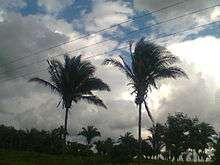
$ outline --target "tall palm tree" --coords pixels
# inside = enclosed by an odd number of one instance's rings
[[[133,90],[131,94],[135,94],[135,102],[139,109],[138,133],[139,149],[139,165],[142,154],[141,145],[141,112],[142,104],[144,104],[146,110],[149,116],[154,124],[154,121],[150,111],[149,112],[148,106],[146,101],[149,91],[151,91],[154,86],[157,90],[157,82],[162,79],[167,78],[171,78],[175,79],[182,76],[187,76],[185,72],[180,68],[174,65],[179,59],[176,57],[164,47],[158,45],[144,40],[146,38],[141,38],[136,44],[134,51],[132,51],[132,43],[130,43],[130,59],[125,59],[121,56],[119,56],[121,60],[117,60],[113,58],[108,58],[104,60],[103,64],[108,65],[113,65],[121,71],[126,75],[130,82],[127,84],[133,88]],[[132,61],[129,64],[128,60]]]
[[[64,140],[66,140],[67,129],[68,113],[71,107],[73,102],[78,104],[78,101],[84,100],[88,102],[102,107],[107,108],[103,102],[98,96],[94,95],[93,91],[104,91],[102,90],[110,91],[110,87],[99,78],[95,77],[94,72],[95,74],[95,67],[88,61],[82,61],[81,56],[69,57],[68,55],[64,55],[64,64],[57,60],[56,59],[48,60],[49,68],[48,66],[48,71],[50,75],[49,81],[44,80],[40,78],[33,78],[28,81],[32,82],[36,82],[40,84],[50,88],[51,90],[59,95],[61,99],[57,106],[59,106],[62,102],[62,106],[65,111],[65,118],[64,129],[66,132],[64,135]]]
[[[92,141],[95,137],[100,137],[101,135],[101,134],[96,127],[92,126],[87,126],[87,128],[83,127],[81,132],[78,133],[78,135],[84,136],[86,139],[88,147],[89,146],[91,145]]]

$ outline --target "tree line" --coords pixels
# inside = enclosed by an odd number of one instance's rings
[[[131,161],[138,158],[139,143],[132,133],[133,132],[128,132],[116,139],[109,137],[104,140],[100,140],[101,134],[96,127],[92,126],[83,127],[77,136],[81,136],[84,138],[84,142],[65,141],[65,128],[61,126],[61,127],[48,131],[42,130],[40,131],[36,129],[24,130],[16,130],[15,128],[2,125],[0,127],[0,149],[10,149],[22,151],[31,151],[50,154],[62,154],[65,150],[65,154],[69,154],[75,156],[101,156],[110,160]],[[148,159],[174,161],[181,160],[185,161],[189,160],[193,161],[196,159],[205,161],[208,159],[213,159],[213,149],[217,141],[217,135],[213,127],[209,124],[204,122],[200,122],[198,118],[191,118],[187,115],[183,113],[175,113],[177,114],[167,116],[167,120],[164,124],[158,123],[148,129],[151,135],[145,139],[142,139],[142,159]]]

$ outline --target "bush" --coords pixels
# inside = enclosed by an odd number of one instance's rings
[[[219,165],[220,163],[220,138],[215,146],[214,159],[213,165],[214,164],[215,165]]]

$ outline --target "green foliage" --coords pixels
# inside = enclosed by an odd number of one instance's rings
[[[94,143],[97,153],[92,151],[92,139],[97,136],[100,136],[100,132],[93,125],[83,129],[79,134],[85,136],[89,144],[86,145],[75,142],[65,142],[64,137],[65,131],[63,127],[60,127],[49,131],[33,129],[24,131],[25,130],[17,130],[12,127],[7,127],[1,124],[0,129],[0,149],[24,151],[34,152],[57,155],[65,154],[66,155],[78,157],[100,157],[110,161],[123,163],[135,161],[138,154],[139,144],[131,132],[128,132],[118,138],[116,142],[110,138],[103,141],[99,140]],[[165,125],[158,123],[148,130],[153,134],[148,138],[142,140],[143,160],[152,159],[161,159],[163,155],[163,159],[168,161],[177,160],[181,157],[186,161],[186,157],[191,155],[189,155],[192,150],[198,152],[199,158],[205,161],[209,155],[204,151],[207,149],[212,149],[215,141],[214,138],[216,134],[213,127],[206,123],[201,122],[196,118],[191,119],[186,115],[182,113],[177,113],[174,115],[169,115],[169,116]],[[218,149],[217,147],[215,160],[218,161]]]
[[[150,128],[149,131],[151,132],[151,136],[149,137],[148,137],[147,141],[150,143],[152,150],[151,152],[153,157],[156,158],[154,157],[158,158],[159,154],[161,154],[161,150],[164,146],[164,142],[165,138],[164,140],[165,132],[167,131],[165,126],[159,123],[156,123],[156,125]]]
[[[214,159],[213,165],[214,164],[215,165],[219,165],[220,163],[220,139],[218,139],[218,141],[216,145],[215,146]]]
[[[63,136],[64,134],[64,129],[62,126],[58,128],[54,129],[50,131],[46,131],[44,130],[40,131],[36,129],[26,130],[27,131],[21,130],[16,130],[12,127],[7,127],[1,124],[0,129],[0,148],[3,149],[10,149],[24,151],[32,151],[41,153],[56,154],[61,154],[63,146],[65,143]]]
[[[136,165],[136,163],[134,162],[125,163],[113,162],[110,160],[104,157],[82,157],[66,155],[60,156],[49,155],[36,153],[34,152],[20,152],[9,150],[0,150],[0,164],[3,165]],[[142,165],[167,165],[172,164],[172,163],[165,161],[159,161],[149,160],[143,162]],[[187,162],[189,163],[184,163],[184,164],[185,165],[211,165],[208,163],[193,163]],[[181,162],[177,164],[179,165],[183,165]]]
[[[107,138],[107,139],[103,141],[99,140],[98,141],[93,144],[95,144],[98,155],[107,156],[111,157],[113,155],[114,149],[114,140],[110,138]]]
[[[87,126],[87,128],[85,128],[83,127],[81,132],[78,133],[78,135],[83,136],[85,137],[88,145],[91,145],[92,141],[95,137],[100,137],[101,135],[101,134],[96,127],[92,126]]]

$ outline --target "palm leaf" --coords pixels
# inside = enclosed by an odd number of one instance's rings
[[[151,120],[154,126],[154,122],[155,123],[152,115],[149,109],[148,108],[148,107],[145,99],[144,102],[145,108],[148,114],[148,115]]]
[[[130,72],[130,69],[127,69],[128,66],[124,66],[121,62],[117,60],[112,58],[108,58],[107,60],[106,58],[102,64],[105,65],[111,65],[115,67],[121,71],[126,74],[126,75],[130,80],[135,81],[133,80],[134,78],[134,74],[133,76],[132,72]],[[126,62],[124,63],[127,65]]]
[[[58,88],[56,86],[49,82],[40,78],[36,78],[38,77],[34,78],[33,78],[28,81],[31,82],[36,82],[44,86],[48,87],[54,92],[59,92]]]
[[[100,79],[96,77],[91,77],[93,78],[90,78],[86,80],[79,85],[78,90],[79,91],[86,94],[87,93],[90,91],[95,90],[106,91],[110,91],[110,87]]]
[[[184,77],[188,78],[187,74],[184,71],[184,70],[178,67],[172,66],[174,67],[167,67],[159,68],[156,73],[153,77],[155,79],[167,78],[171,78],[175,79],[179,77]]]
[[[93,104],[97,106],[103,107],[103,108],[107,109],[107,107],[103,102],[98,96],[92,95],[94,96],[82,96],[81,99],[86,101],[91,104]]]

